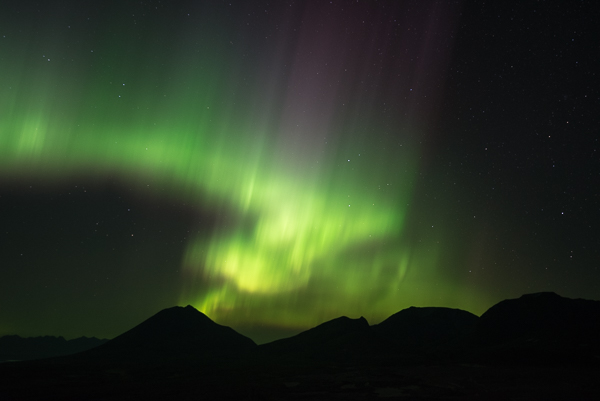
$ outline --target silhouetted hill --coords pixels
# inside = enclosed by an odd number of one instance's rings
[[[107,342],[109,340],[83,337],[66,341],[63,337],[47,336],[25,338],[15,335],[8,335],[0,338],[0,361],[19,360],[29,360],[53,357],[73,354],[94,348]]]
[[[444,347],[455,347],[468,335],[474,330],[479,318],[475,315],[464,310],[439,307],[410,307],[391,316],[373,328],[379,349],[386,347],[390,350],[416,351]]]
[[[68,357],[0,364],[0,399],[161,399],[346,399],[350,400],[392,397],[407,399],[467,400],[510,399],[597,399],[600,392],[597,335],[600,322],[599,302],[563,298],[553,293],[540,293],[501,302],[491,308],[480,318],[461,310],[445,308],[409,308],[396,313],[377,325],[369,326],[365,319],[337,318],[294,336],[258,346],[232,329],[219,325],[190,306],[165,309],[122,335],[96,348]]]
[[[527,294],[517,299],[504,300],[493,306],[481,316],[476,333],[484,343],[491,343],[496,344],[538,340],[549,340],[558,342],[573,341],[583,342],[596,341],[600,325],[600,302],[580,299],[573,299],[565,298],[551,292]]]
[[[306,361],[319,359],[326,360],[330,358],[352,358],[363,345],[370,331],[370,326],[364,317],[353,319],[344,316],[326,322],[295,336],[260,345],[259,350],[262,355],[280,360],[289,360]]]
[[[600,301],[565,298],[551,292],[544,292],[524,295],[517,299],[504,300],[493,306],[481,316],[474,334],[475,345],[493,351],[503,358],[515,357],[539,359],[542,354],[546,358],[571,358],[592,357],[599,352],[598,339],[600,335]]]
[[[96,358],[134,362],[149,360],[153,361],[171,359],[192,359],[213,358],[227,356],[235,356],[256,347],[255,343],[250,339],[238,333],[231,328],[217,324],[205,315],[189,305],[185,307],[174,307],[162,310],[139,325],[111,340],[102,346],[80,355],[86,358]]]

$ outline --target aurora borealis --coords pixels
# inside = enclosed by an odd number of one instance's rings
[[[598,197],[589,193],[595,174],[572,186],[589,201],[582,210],[557,191],[571,171],[555,177],[545,171],[564,160],[573,143],[545,121],[555,105],[544,98],[522,116],[512,111],[529,101],[509,99],[515,91],[493,84],[478,92],[475,82],[495,76],[484,66],[500,64],[484,58],[500,50],[480,47],[481,62],[460,64],[475,57],[473,38],[463,34],[477,29],[468,17],[491,10],[471,10],[461,2],[317,2],[150,2],[67,2],[2,4],[0,32],[0,164],[3,193],[2,214],[16,221],[5,229],[3,254],[10,267],[3,270],[6,301],[19,305],[0,319],[0,333],[115,336],[160,308],[191,304],[218,322],[258,336],[262,329],[301,330],[341,315],[362,316],[374,323],[409,305],[459,307],[479,314],[497,300],[537,290],[552,290],[567,296],[599,297],[600,289],[587,279],[598,276],[598,264],[596,224],[588,223],[583,213],[597,207]],[[43,187],[43,194],[29,199],[57,198],[69,188],[88,188],[105,202],[107,181],[112,191],[135,194],[135,207],[118,204],[122,216],[147,207],[137,227],[163,219],[177,238],[184,237],[176,258],[164,263],[159,255],[165,235],[150,230],[125,236],[134,220],[122,219],[104,233],[116,242],[141,241],[137,246],[125,245],[109,270],[125,289],[120,292],[90,284],[108,268],[84,260],[103,260],[108,249],[97,234],[64,245],[57,253],[85,253],[69,268],[43,255],[22,262],[39,244],[26,241],[36,236],[21,225],[27,211],[15,218],[12,210],[32,187]],[[40,292],[30,280],[31,276],[67,276],[76,271],[77,280]],[[90,312],[125,316],[99,328],[87,323]],[[590,232],[582,243],[566,237],[571,230],[583,230]],[[588,102],[574,89],[562,98]],[[540,138],[554,135],[564,142],[550,144]],[[56,294],[71,292],[78,287],[76,300]],[[537,186],[552,195],[537,200]],[[141,242],[151,257],[138,257]],[[516,87],[530,78],[513,76]],[[31,313],[40,325],[23,321]],[[54,213],[73,207],[61,202]],[[97,219],[95,233],[108,225]],[[69,302],[78,304],[77,310],[67,311]],[[169,223],[171,213],[181,219]]]

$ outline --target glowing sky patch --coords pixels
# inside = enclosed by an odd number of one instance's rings
[[[184,5],[141,5],[127,14],[118,7],[73,9],[30,29],[17,21],[38,18],[35,10],[5,14],[0,43],[0,175],[25,182],[33,176],[54,184],[117,177],[150,201],[163,198],[175,199],[208,216],[207,226],[185,235],[185,248],[175,266],[183,283],[175,298],[183,305],[190,303],[220,323],[235,326],[254,325],[305,328],[342,315],[365,316],[372,324],[409,305],[459,307],[479,314],[499,298],[495,283],[523,276],[503,299],[539,287],[560,279],[528,280],[522,266],[533,266],[532,257],[513,257],[519,247],[520,239],[540,230],[505,228],[506,216],[517,216],[524,201],[505,206],[515,192],[502,174],[513,166],[494,144],[507,142],[494,131],[507,115],[497,116],[487,138],[474,122],[476,107],[457,81],[464,57],[450,67],[460,6],[441,2],[419,2],[408,8],[401,2],[335,4],[311,1],[258,7],[256,2],[196,2]],[[482,120],[498,109],[495,105],[477,114]],[[543,209],[535,201],[527,205],[526,213]],[[452,99],[445,97],[448,85],[454,90]],[[146,274],[140,261],[139,276]]]
[[[152,186],[189,196],[202,207],[214,208],[222,217],[210,239],[191,240],[183,262],[186,271],[213,285],[208,294],[197,294],[192,285],[184,294],[209,315],[219,318],[221,313],[234,311],[241,306],[253,305],[256,310],[252,319],[269,319],[260,300],[265,295],[271,304],[274,296],[289,297],[291,293],[306,290],[314,280],[331,282],[328,298],[352,298],[354,289],[367,283],[385,299],[390,288],[398,288],[408,267],[408,252],[400,243],[406,204],[411,192],[412,173],[403,173],[392,181],[398,188],[390,190],[389,174],[381,176],[381,164],[359,162],[366,156],[355,154],[356,162],[323,154],[315,171],[305,171],[287,164],[261,137],[278,138],[278,131],[253,133],[251,124],[222,128],[200,120],[195,129],[157,120],[159,125],[169,128],[120,130],[109,124],[106,129],[99,116],[92,112],[85,116],[55,117],[50,113],[39,111],[31,116],[14,116],[15,124],[3,124],[1,150],[3,168],[16,174],[41,174],[57,179],[83,174],[101,175],[114,172],[125,175],[135,182],[152,177]],[[99,121],[83,128],[69,123],[74,119],[81,121]],[[401,164],[414,169],[409,158]],[[185,116],[175,115],[170,120],[184,119]],[[225,114],[222,119],[233,118]]]

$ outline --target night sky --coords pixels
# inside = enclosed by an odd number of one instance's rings
[[[553,291],[566,297],[600,299],[600,40],[600,5],[595,1],[151,1],[0,1],[0,334],[115,337],[163,308],[190,304],[216,321],[262,342],[295,333],[341,315],[366,318],[372,325],[409,306],[448,306],[480,314],[500,300],[534,292]]]

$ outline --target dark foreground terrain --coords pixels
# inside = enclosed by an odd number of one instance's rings
[[[56,363],[21,364],[2,368],[2,400],[150,400],[173,399],[182,400],[225,399],[356,400],[387,398],[450,400],[597,400],[600,393],[600,371],[597,367],[570,365],[508,365],[442,362],[413,365],[380,366],[374,365],[360,366],[329,364],[322,366],[267,366],[206,368],[198,365],[181,363],[144,366],[80,366]]]
[[[255,366],[251,368],[223,367],[209,369],[191,364],[168,364],[142,367],[128,366],[85,367],[70,365],[31,363],[2,368],[2,400],[148,400],[175,399],[179,400],[224,399],[355,400],[386,398],[452,400],[597,400],[600,393],[600,370],[596,367],[570,365],[536,366],[452,363],[446,362],[407,366],[354,366],[342,365],[279,367]]]
[[[166,309],[120,336],[98,347],[75,355],[24,362],[0,363],[0,400],[82,400],[229,399],[354,400],[389,398],[393,399],[474,400],[600,400],[600,348],[597,343],[600,320],[600,302],[568,299],[551,293],[541,293],[501,302],[479,317],[460,310],[444,308],[410,308],[399,312],[378,325],[371,326],[363,319],[337,318],[293,337],[258,346],[232,329],[217,324],[191,307]]]

